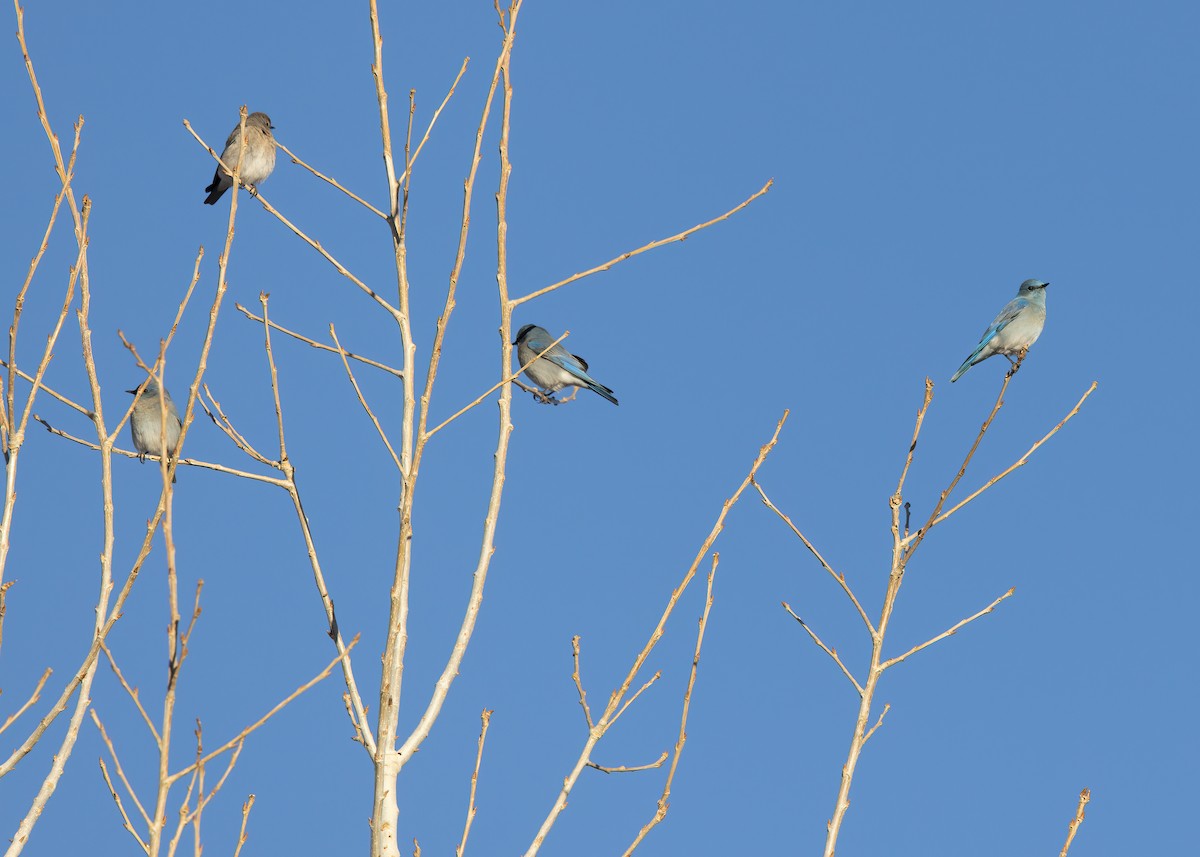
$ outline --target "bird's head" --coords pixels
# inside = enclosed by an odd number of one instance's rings
[[[1050,283],[1035,279],[1028,279],[1021,284],[1019,291],[1019,295],[1028,295],[1037,291],[1045,289]]]
[[[275,129],[268,115],[262,112],[255,112],[248,116],[246,122],[247,126],[255,126],[269,131]]]
[[[537,328],[537,326],[532,324],[527,324],[520,328],[515,339],[512,344],[517,346],[529,333]]]

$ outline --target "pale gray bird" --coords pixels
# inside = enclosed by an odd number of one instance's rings
[[[177,409],[168,392],[164,391],[160,399],[160,388],[156,379],[150,378],[142,386],[143,391],[134,408],[130,421],[133,444],[139,455],[139,459],[144,462],[146,454],[164,455],[162,412],[161,403],[165,399],[166,411],[166,450],[175,454],[182,427],[182,422]],[[136,395],[139,389],[125,391]]]
[[[581,357],[571,354],[560,344],[556,344],[526,368],[525,373],[534,383],[551,395],[566,386],[586,387],[616,405],[618,401],[610,388],[601,385],[587,374],[588,364]],[[547,349],[555,339],[543,328],[528,323],[520,329],[513,344],[517,346],[517,356],[521,365],[525,365],[536,356]]]
[[[951,382],[957,381],[969,368],[995,354],[1005,355],[1012,364],[1011,355],[1023,354],[1039,337],[1043,329],[1046,317],[1046,297],[1045,290],[1049,283],[1034,279],[1028,279],[1021,284],[1017,296],[1009,302],[986,330],[977,346],[951,378]]]
[[[271,174],[275,166],[276,154],[276,145],[271,131],[274,127],[266,113],[256,112],[248,115],[245,124],[246,136],[245,155],[240,170],[240,180],[252,190]],[[213,205],[232,185],[232,177],[218,164],[212,183],[204,189],[209,193],[204,204]],[[232,169],[236,168],[242,152],[242,145],[239,122],[227,139],[221,160]]]

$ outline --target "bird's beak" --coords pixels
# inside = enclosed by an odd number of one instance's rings
[[[1040,287],[1043,289],[1047,288],[1050,284],[1049,282],[1045,282],[1047,283],[1042,283],[1044,284]]]
[[[132,390],[128,390],[124,391],[129,394],[136,395],[138,392],[137,388]]]

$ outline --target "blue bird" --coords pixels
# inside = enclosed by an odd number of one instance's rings
[[[1023,355],[1042,333],[1046,317],[1046,301],[1045,290],[1049,283],[1034,279],[1028,279],[1021,284],[1017,296],[1008,303],[985,331],[979,343],[951,378],[951,382],[957,381],[969,368],[995,354],[1005,355],[1012,364],[1011,355]]]
[[[588,388],[616,405],[618,401],[612,390],[598,383],[587,373],[588,363],[581,357],[571,354],[560,344],[551,345],[555,339],[545,329],[528,323],[520,329],[513,344],[517,346],[517,356],[521,365],[529,364],[524,373],[539,387],[550,395],[567,386]],[[548,348],[548,352],[535,360],[536,356]],[[556,404],[556,400],[548,399]]]

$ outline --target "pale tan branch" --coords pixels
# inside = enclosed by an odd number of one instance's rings
[[[294,700],[330,675],[333,668],[341,662],[343,656],[339,654],[317,675],[300,686],[256,721],[246,727],[234,737],[196,762],[167,777],[168,786],[188,775],[200,765],[204,765],[244,741],[247,736],[258,729]],[[357,637],[347,646],[347,651],[352,650],[358,641]]]
[[[1093,382],[1077,403],[1066,416],[1045,435],[1035,443],[1015,462],[946,512],[933,518],[926,528],[931,527],[942,522],[982,494],[1004,478],[1027,463],[1031,455],[1061,429],[1070,420],[1078,414],[1085,401],[1097,388],[1099,382]],[[911,546],[908,551],[911,555]]]
[[[658,622],[645,645],[635,658],[621,686],[611,694],[606,708],[591,730],[571,771],[564,779],[563,784],[550,810],[525,853],[525,857],[534,857],[560,815],[566,807],[568,799],[595,746],[615,720],[614,715],[639,672],[663,635],[667,621],[673,613],[676,605],[694,577],[700,564],[723,530],[725,521],[730,511],[754,480],[757,473],[776,444],[790,412],[785,410],[777,424],[770,440],[760,448],[746,476],[730,497],[725,500],[714,524],[677,587],[673,590]]]
[[[259,299],[263,315],[264,345],[265,352],[268,362],[272,393],[277,425],[279,449],[279,459],[281,463],[286,461],[288,457],[287,453],[284,423],[282,410],[277,368],[274,359],[270,335],[270,326],[268,318],[268,311],[269,293],[259,292]]]
[[[467,405],[423,435],[423,439],[427,440],[450,423],[485,400],[491,393],[514,380],[531,365],[570,335],[569,329],[543,350],[539,352],[515,372],[504,378]]]
[[[94,416],[90,410],[41,383],[39,387],[41,391],[46,393],[55,399],[79,412],[90,419]],[[22,379],[31,382],[35,379],[24,371],[19,369],[15,369],[15,374]],[[0,359],[0,367],[12,369],[9,363]]]
[[[301,159],[276,138],[275,142],[276,146],[287,154],[291,159],[293,163],[303,167],[320,179],[328,183],[362,205],[373,213],[386,220],[388,215],[345,187],[336,180],[320,171]]]
[[[381,424],[366,400],[349,364],[347,356],[338,339],[334,325],[330,324],[329,329],[331,337],[335,344],[350,382],[362,407],[367,414],[388,451],[398,471],[403,472],[403,467],[401,461]]]
[[[250,794],[242,807],[242,818],[238,841],[233,857],[240,857],[241,850],[247,840],[247,835],[246,830],[249,814],[254,804],[256,797],[254,794]]]
[[[687,739],[687,724],[692,694],[694,689],[703,640],[713,602],[713,585],[720,555],[713,553],[712,567],[708,576],[706,597],[704,609],[698,623],[697,639],[687,687],[684,696],[679,729],[674,754],[662,792],[657,803],[655,814],[647,824],[642,827],[634,840],[626,850],[623,857],[629,857],[645,838],[648,833],[664,819],[669,809],[669,800],[674,777]],[[665,751],[659,765],[667,757]]]
[[[905,481],[913,460],[915,451],[924,420],[933,397],[933,381],[926,377],[924,397],[916,418],[913,434],[895,493],[898,495],[902,494]]]
[[[286,481],[192,458],[170,459],[178,463],[223,473],[286,488]],[[51,433],[78,444],[101,452],[102,446],[64,431],[53,426],[36,414],[33,418]],[[113,454],[135,459],[140,457],[138,452],[111,447],[109,451]],[[158,463],[160,457],[148,453],[145,460]]]
[[[435,123],[453,95],[467,68],[470,58],[465,57],[457,75],[445,97],[431,118],[424,135],[408,162],[405,173],[400,177],[399,181],[409,181],[411,170],[426,143],[429,139]]]
[[[472,823],[477,812],[475,801],[478,777],[482,759],[484,744],[493,710],[484,709],[481,714],[481,730],[478,740],[477,756],[471,780],[468,810],[463,832],[460,843],[456,849],[456,857],[462,857],[464,852]]]
[[[992,612],[1000,603],[1013,595],[1015,591],[1015,586],[997,598],[986,607],[974,614],[962,620],[940,634],[912,648],[903,654],[880,664],[880,670],[885,670],[903,661],[912,655],[954,634],[964,626]]]
[[[156,746],[161,746],[161,739],[156,727],[140,701],[139,691],[128,683],[115,661],[115,659],[106,643],[102,643],[101,649],[107,657],[111,668],[122,686],[133,701],[136,707],[150,731],[155,741]]]
[[[572,647],[574,667],[572,677],[578,692],[580,704],[583,710],[589,731],[595,727],[587,701],[586,693],[582,685],[580,670],[580,644],[581,638],[578,634],[572,637]]]
[[[853,685],[860,697],[864,694],[864,689],[842,661],[836,650],[826,645],[805,621],[794,612],[787,602],[782,602],[782,606],[801,626],[809,635],[815,644],[829,655],[839,667],[847,678]]]
[[[125,775],[112,741],[93,707],[89,712],[113,761],[118,775],[125,789],[133,801],[144,822],[149,826],[150,818]],[[125,813],[119,798],[111,785],[103,759],[100,759],[101,765],[105,780],[109,783],[123,816]],[[133,834],[133,828],[128,825],[128,819],[126,815],[127,828]]]
[[[290,337],[307,344],[314,348],[336,354],[338,353],[338,349],[286,328],[271,320],[267,321],[271,328]],[[343,352],[345,356],[351,359],[379,369],[399,378],[403,378],[403,373],[399,370],[385,364],[347,350]],[[262,323],[264,318],[255,315],[245,307],[240,304],[234,304],[236,308],[252,321]]]
[[[660,768],[665,762],[670,755],[668,751],[663,751],[659,757],[653,762],[642,765],[634,766],[617,766],[613,767],[603,766],[590,761],[587,763],[587,767],[593,768],[606,774],[639,772]]]
[[[32,693],[25,703],[6,719],[0,726],[0,735],[15,722],[34,704],[40,700],[41,692],[52,672],[51,668],[47,668],[40,677]],[[3,593],[11,585],[11,581],[0,586],[0,605],[3,605]]]
[[[1064,845],[1060,853],[1060,857],[1067,857],[1068,853],[1079,827],[1083,822],[1085,818],[1085,808],[1091,798],[1090,789],[1086,788],[1081,791],[1075,815],[1069,824],[1067,837]]]
[[[110,778],[105,761],[101,757],[98,761],[103,778],[123,820],[123,826],[135,839],[145,853],[149,854],[149,846],[140,836],[134,827],[125,808],[120,796]]]
[[[876,722],[865,734],[862,742],[864,746],[869,740],[875,732],[882,724],[885,716],[890,710],[890,703],[885,703],[884,707],[879,716]]]
[[[618,264],[640,254],[668,244],[685,240],[692,235],[726,219],[745,208],[769,191],[773,184],[772,178],[760,189],[736,206],[719,216],[669,237],[650,242],[634,250],[626,252],[606,262],[523,296],[512,300],[510,306],[515,307],[593,274],[606,271]]]
[[[861,604],[849,586],[843,574],[836,572],[815,547],[796,526],[789,517],[776,506],[765,493],[760,484],[755,479],[752,484],[761,497],[765,505],[773,511],[792,531],[802,542],[809,551],[840,587],[851,601],[871,635],[875,635],[875,628]]]
[[[203,396],[199,397],[199,402],[215,426],[229,438],[239,450],[260,463],[277,470],[282,470],[281,462],[270,459],[258,451],[233,425],[229,417],[224,413],[222,405],[215,397],[207,383],[202,386],[203,393],[207,395],[209,402],[205,404]]]
[[[608,719],[608,726],[614,725],[634,701],[646,690],[658,680],[661,678],[661,671],[656,671],[629,699],[625,701],[618,711]]]

